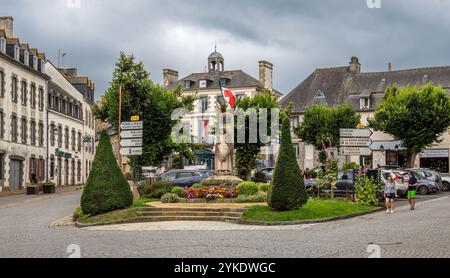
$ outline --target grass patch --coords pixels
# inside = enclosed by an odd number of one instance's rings
[[[133,203],[133,207],[148,207],[147,203],[153,202],[157,202],[161,200],[154,198],[140,198],[142,199],[135,200]]]
[[[267,221],[291,221],[314,220],[339,216],[369,211],[374,209],[377,207],[360,205],[342,200],[322,200],[310,199],[304,207],[296,211],[280,212],[274,212],[269,206],[255,206],[249,207],[249,211],[244,214],[244,220]]]
[[[78,214],[76,220],[81,223],[86,224],[108,223],[111,222],[115,221],[132,219],[138,216],[139,208],[130,208],[128,209],[118,210],[110,212],[103,214],[92,216],[85,215],[80,211],[76,210],[75,214]]]

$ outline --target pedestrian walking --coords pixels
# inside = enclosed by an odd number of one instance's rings
[[[408,201],[410,205],[410,210],[415,210],[416,202],[416,198],[418,181],[416,177],[414,176],[413,172],[409,172],[408,191],[407,196],[408,194]]]
[[[394,213],[395,205],[395,199],[397,196],[397,190],[396,185],[392,177],[390,175],[385,186],[385,192],[384,196],[386,201],[386,213]]]

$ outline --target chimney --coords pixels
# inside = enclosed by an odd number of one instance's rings
[[[4,16],[6,17],[0,17],[0,29],[4,30],[8,38],[12,38],[13,36],[13,21],[14,21],[13,17],[9,16]]]
[[[65,75],[65,76],[70,77],[75,77],[79,76],[77,74],[77,68],[59,68],[59,71]]]
[[[350,58],[352,59],[351,60],[349,66],[349,71],[352,73],[360,73],[361,71],[361,63],[360,65],[358,57],[354,56]]]
[[[391,72],[392,70],[392,65],[390,61],[388,64],[388,72]]]
[[[260,83],[264,86],[264,88],[270,91],[274,90],[273,89],[273,64],[267,61],[259,61],[259,79]]]
[[[164,69],[163,72],[164,87],[167,87],[172,84],[178,82],[179,74],[177,71],[170,69]]]

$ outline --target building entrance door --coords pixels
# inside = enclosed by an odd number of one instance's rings
[[[62,162],[61,158],[58,158],[57,161],[57,186],[61,186],[62,184]]]
[[[68,159],[65,159],[65,167],[64,165],[65,173],[65,181],[64,185],[67,186],[69,185],[69,163]]]
[[[11,165],[10,174],[10,187],[11,191],[16,191],[21,189],[22,187],[22,167],[23,162],[19,160],[11,160],[10,165]]]

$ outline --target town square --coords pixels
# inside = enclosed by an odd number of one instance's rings
[[[329,0],[325,1],[180,1],[131,1],[75,0],[15,1],[5,0],[0,2],[0,236],[0,258],[64,258],[269,259],[265,261],[216,262],[217,264],[174,262],[166,271],[177,274],[246,273],[282,273],[282,268],[270,259],[352,258],[357,259],[450,259],[450,71],[448,2],[438,1]]]

